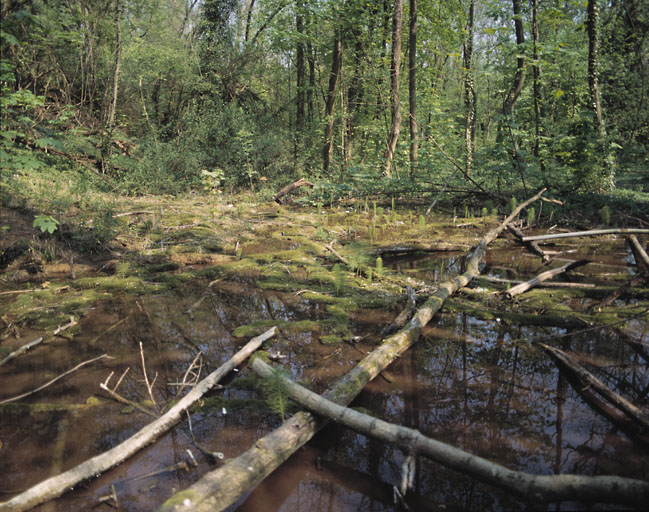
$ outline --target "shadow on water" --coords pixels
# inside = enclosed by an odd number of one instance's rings
[[[598,363],[597,376],[611,388],[647,408],[649,384],[647,364],[611,328],[582,334],[552,327],[535,327],[480,320],[465,313],[439,313],[418,344],[389,368],[392,382],[379,378],[370,383],[353,403],[388,421],[414,428],[429,436],[512,468],[538,474],[612,474],[647,479],[649,450],[635,443],[585,403],[550,359],[528,343],[533,339],[564,335],[557,344],[579,355],[585,363]],[[202,377],[225,361],[246,341],[231,336],[236,327],[259,319],[286,322],[325,319],[326,308],[291,294],[260,290],[245,280],[223,280],[206,295],[207,282],[189,282],[172,295],[117,299],[94,310],[82,320],[82,334],[72,341],[58,340],[3,367],[0,400],[28,390],[82,361],[106,352],[114,358],[80,370],[60,384],[16,404],[0,408],[0,489],[3,493],[26,488],[118,444],[150,421],[149,416],[106,398],[98,386],[114,370],[113,384],[126,368],[131,369],[118,388],[124,397],[144,405],[148,399],[140,363],[139,342],[143,343],[149,380],[155,378],[154,395],[159,404],[171,403],[188,366],[199,350],[203,353]],[[404,452],[335,425],[329,426],[233,508],[242,511],[356,511],[401,510],[393,501],[392,485],[400,483]],[[186,421],[123,464],[38,510],[107,510],[111,507],[99,500],[114,488],[124,511],[154,510],[173,492],[187,487],[213,466],[193,444]],[[278,416],[268,410],[256,382],[245,365],[224,380],[225,390],[210,392],[191,414],[194,436],[206,450],[223,452],[226,459],[235,457],[280,423]],[[352,335],[364,337],[355,347],[345,343],[331,347],[318,342],[321,330],[283,330],[264,347],[283,356],[282,362],[296,380],[302,380],[320,392],[354,365],[378,340],[377,331],[393,317],[387,311],[361,310],[354,313],[351,323]],[[529,507],[512,496],[421,458],[417,463],[415,487],[406,500],[412,510],[517,510]],[[416,273],[459,273],[460,255],[446,254],[442,257],[403,258],[386,261],[394,269]],[[189,449],[199,464],[197,468],[171,469],[178,463],[190,461]],[[552,510],[584,509],[582,504],[564,503]]]

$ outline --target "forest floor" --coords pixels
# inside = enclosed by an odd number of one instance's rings
[[[179,387],[199,351],[203,376],[229,358],[246,340],[276,324],[281,334],[264,345],[268,357],[286,366],[290,376],[321,393],[383,339],[383,332],[406,302],[409,286],[421,302],[443,280],[463,272],[466,252],[501,219],[493,216],[434,214],[426,220],[417,205],[395,203],[378,206],[361,201],[325,208],[311,208],[194,195],[182,197],[113,198],[110,210],[88,212],[72,204],[59,216],[60,226],[52,235],[33,228],[34,213],[25,208],[1,207],[0,276],[1,341],[0,362],[0,491],[6,498],[121,442],[177,400]],[[611,235],[546,242],[549,263],[531,253],[510,233],[490,245],[482,276],[451,299],[424,332],[423,341],[371,384],[354,405],[511,467],[535,473],[613,474],[647,479],[647,434],[624,418],[605,417],[569,383],[568,373],[530,343],[540,339],[562,348],[614,390],[647,411],[649,382],[649,289],[623,236]],[[258,380],[245,365],[223,383],[226,389],[214,392],[192,410],[192,432],[186,421],[128,462],[58,499],[57,509],[108,508],[114,492],[123,510],[149,510],[196,480],[216,462],[199,455],[207,447],[233,458],[282,421],[269,407]],[[402,452],[332,426],[237,507],[241,510],[354,510],[375,502],[391,511],[391,483],[398,482]],[[510,508],[519,502],[513,497],[422,461],[415,490],[406,500],[414,510]],[[554,280],[567,286],[539,287],[510,299],[505,292],[516,282],[529,279],[542,271],[584,258],[590,262]],[[117,390],[131,405],[115,402],[98,387],[114,371],[113,384],[128,367],[130,371]],[[76,366],[104,354],[111,356],[92,362],[36,394],[14,399]],[[518,222],[525,234],[563,231],[542,218],[539,226]],[[40,337],[43,341],[24,353],[12,356],[21,346]],[[186,450],[192,450],[199,465],[191,466]],[[154,381],[148,393],[145,380]]]

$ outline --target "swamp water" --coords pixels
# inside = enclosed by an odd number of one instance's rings
[[[227,360],[247,339],[233,337],[236,327],[258,320],[281,322],[285,327],[263,347],[275,355],[292,376],[319,392],[347,371],[380,341],[379,331],[393,319],[394,311],[364,308],[352,313],[349,327],[359,343],[320,344],[319,339],[325,332],[316,322],[327,317],[326,307],[290,293],[258,289],[252,279],[223,279],[210,288],[207,281],[191,281],[164,295],[118,298],[100,304],[79,321],[83,332],[71,341],[57,340],[20,357],[1,369],[0,400],[25,392],[85,360],[107,353],[112,357],[86,367],[40,393],[0,409],[0,501],[120,443],[152,419],[129,406],[108,400],[98,387],[114,371],[110,386],[130,367],[118,391],[129,400],[151,406],[144,381],[138,344],[142,341],[149,381],[155,378],[154,397],[161,405],[173,400],[179,383],[199,349],[203,353],[201,378]],[[352,404],[383,419],[420,430],[424,434],[515,469],[538,474],[573,473],[588,475],[609,474],[648,479],[649,451],[587,405],[551,360],[529,344],[529,340],[564,335],[553,344],[580,355],[586,364],[598,364],[597,376],[613,389],[646,410],[649,400],[649,373],[646,362],[611,328],[580,333],[578,328],[525,325],[498,317],[487,319],[445,307],[424,332],[418,344],[388,368],[388,373],[370,383]],[[399,484],[404,455],[400,450],[331,424],[232,509],[242,511],[386,511],[402,509],[393,502],[392,484]],[[121,465],[36,510],[111,510],[101,499],[115,491],[121,511],[153,511],[173,492],[187,487],[214,466],[193,441],[186,420]],[[226,460],[235,457],[282,422],[270,411],[250,370],[244,365],[222,382],[224,389],[210,392],[191,412],[192,435],[205,451],[222,452]],[[528,506],[512,496],[419,457],[414,489],[406,496],[410,510],[521,510]],[[386,259],[386,266],[420,278],[460,272],[460,253]],[[538,270],[538,261],[517,251],[498,249],[488,252],[486,275],[527,278]],[[590,276],[584,269],[583,281],[597,279],[610,272],[626,272],[628,255],[621,242],[607,247]],[[627,326],[627,332],[638,342],[649,344],[646,315]],[[583,509],[583,504],[564,503],[547,507],[552,510]],[[191,467],[190,449],[199,467]],[[588,257],[597,260],[599,251],[590,251]],[[577,306],[582,308],[589,299],[579,299]]]

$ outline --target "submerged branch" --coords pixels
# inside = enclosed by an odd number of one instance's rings
[[[290,397],[304,407],[318,414],[368,436],[397,445],[407,453],[423,455],[443,465],[533,502],[578,501],[590,502],[621,503],[632,505],[644,505],[649,499],[649,482],[615,476],[545,475],[534,475],[520,471],[515,471],[445,443],[426,437],[416,430],[393,424],[339,405],[299,385],[280,375]],[[267,379],[273,372],[273,368],[257,358],[252,366],[255,373]]]

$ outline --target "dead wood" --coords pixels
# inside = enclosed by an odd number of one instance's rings
[[[416,294],[412,287],[407,286],[407,301],[406,305],[389,326],[386,327],[381,333],[382,336],[386,336],[395,332],[402,328],[414,313],[416,306]]]
[[[508,224],[507,227],[509,231],[513,233],[519,241],[525,245],[531,251],[542,258],[542,261],[547,262],[550,260],[550,256],[541,249],[535,241],[527,242],[523,241],[524,234],[512,224]]]
[[[598,303],[593,305],[589,308],[591,311],[595,311],[600,310],[603,308],[611,306],[620,296],[628,294],[629,290],[642,284],[646,279],[641,275],[637,275],[628,281],[618,288],[612,291],[611,293]]]
[[[595,236],[611,234],[649,234],[649,229],[627,228],[629,229],[620,228],[616,229],[606,229],[575,232],[550,234],[545,235],[527,236],[523,237],[523,242],[558,239],[563,238],[569,238],[585,236]]]
[[[283,188],[274,196],[273,200],[277,202],[285,195],[289,194],[294,190],[300,187],[305,186],[314,187],[315,184],[303,178],[302,178]]]
[[[589,260],[580,260],[578,261],[574,261],[555,269],[548,270],[539,274],[532,279],[516,286],[506,292],[506,296],[510,299],[527,291],[544,281],[548,280],[564,273],[572,269],[589,263]]]
[[[622,411],[629,417],[635,421],[647,431],[649,431],[649,415],[627,400],[610,389],[573,359],[571,355],[559,349],[540,343],[538,344],[557,362],[570,371],[574,373],[589,386],[604,398]]]
[[[381,256],[388,254],[412,254],[430,252],[459,252],[469,249],[469,245],[454,244],[445,242],[436,242],[431,244],[415,243],[408,243],[390,246],[374,247],[369,251],[374,255]]]
[[[44,384],[30,391],[17,396],[0,401],[0,405],[16,401],[41,391],[52,385],[61,379],[83,367],[104,358],[111,358],[106,353],[100,356],[83,362],[79,364],[73,368],[67,371]]]
[[[336,258],[344,264],[349,267],[350,263],[341,255],[333,248],[333,240],[330,244],[326,245],[327,249],[333,253]]]
[[[0,366],[4,365],[11,360],[26,352],[30,349],[40,344],[46,338],[40,337],[20,347],[16,350],[12,352],[0,361]],[[58,327],[54,330],[50,336],[57,336],[63,331],[77,324],[76,320],[72,317],[70,317],[70,321],[66,324]]]
[[[274,431],[259,440],[249,449],[225,465],[206,474],[192,486],[171,496],[160,508],[159,512],[180,512],[218,511],[226,508],[259,483],[308,441],[324,426],[325,422],[318,421],[309,413],[299,412]],[[465,286],[479,274],[487,246],[501,234],[507,223],[511,222],[526,206],[539,199],[546,189],[523,203],[501,224],[487,233],[469,254],[466,273],[440,284],[438,289],[415,313],[412,319],[402,330],[386,339],[382,344],[370,353],[342,378],[337,381],[324,396],[341,405],[348,405],[371,380],[417,341],[422,330],[439,310],[448,296]]]
[[[649,273],[649,256],[640,243],[635,235],[630,235],[628,239],[637,265],[640,270],[646,273]]]
[[[405,453],[423,455],[445,466],[507,491],[535,503],[578,500],[586,502],[623,503],[629,505],[643,505],[649,501],[649,482],[615,476],[545,475],[534,475],[520,471],[515,471],[442,442],[426,437],[416,430],[386,422],[379,419],[339,405],[281,376],[290,397],[304,407],[318,414],[363,434],[399,446]],[[257,358],[252,366],[256,374],[268,378],[273,372],[273,368]]]
[[[591,289],[595,289],[597,285],[590,283],[572,283],[542,282],[537,284],[537,287],[562,288]],[[523,281],[517,280],[511,280],[493,277],[491,276],[482,276],[480,279],[490,283],[501,284],[505,285],[509,284],[517,285],[523,283]]]
[[[38,484],[10,500],[6,502],[0,503],[0,512],[5,511],[19,512],[28,509],[57,497],[84,480],[95,477],[110,468],[121,463],[135,453],[152,442],[178,422],[185,411],[215,385],[222,378],[239,365],[266,341],[277,333],[277,328],[273,327],[264,333],[252,339],[229,360],[205,378],[174,406],[161,417],[151,423],[129,438],[110,450],[94,457],[71,469],[59,475],[46,480]]]
[[[113,218],[120,218],[120,217],[137,215],[146,214],[154,214],[155,212],[147,210],[140,210],[142,211],[127,212],[115,214],[114,213]]]

